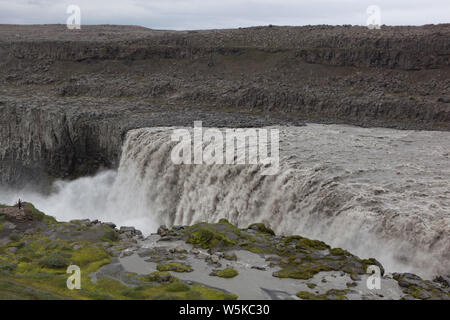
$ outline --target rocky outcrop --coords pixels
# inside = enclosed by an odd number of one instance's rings
[[[129,129],[147,126],[192,125],[194,120],[203,120],[206,126],[252,126],[309,121],[403,128],[449,130],[450,123],[450,24],[415,27],[383,27],[379,30],[348,26],[260,27],[228,30],[180,31],[159,31],[136,27],[102,26],[85,26],[80,30],[68,30],[62,25],[30,26],[1,25],[0,46],[0,183],[22,184],[60,177],[73,177],[93,172],[102,167],[115,167],[118,163],[123,136]]]

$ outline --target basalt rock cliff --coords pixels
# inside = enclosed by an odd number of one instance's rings
[[[415,27],[383,27],[379,30],[351,26],[259,27],[228,30],[168,31],[125,26],[82,26],[82,30],[69,30],[63,25],[44,25],[34,26],[0,25],[0,183],[21,185],[60,177],[67,178],[95,172],[101,167],[116,167],[119,160],[123,138],[129,129],[147,126],[193,125],[193,120],[203,120],[205,126],[257,126],[273,124],[299,124],[304,121],[327,122],[415,129],[448,130],[450,126],[450,24]]]

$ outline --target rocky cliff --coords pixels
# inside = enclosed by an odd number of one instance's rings
[[[300,123],[304,121],[347,123],[368,126],[448,130],[450,126],[450,24],[416,27],[383,27],[379,30],[347,26],[265,27],[199,31],[164,31],[122,26],[83,26],[81,30],[68,30],[62,25],[30,26],[0,25],[0,183],[21,184],[59,177],[71,177],[93,172],[101,167],[117,166],[123,136],[129,129],[146,126],[192,125],[194,120],[203,120],[206,126],[255,126],[279,123]]]

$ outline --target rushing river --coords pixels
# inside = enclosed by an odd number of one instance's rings
[[[279,234],[297,234],[322,240],[333,246],[342,247],[362,257],[376,257],[391,271],[411,271],[430,277],[434,272],[450,274],[450,132],[407,131],[379,128],[362,128],[349,126],[309,124],[303,127],[280,127],[280,169],[277,175],[261,175],[262,165],[175,165],[171,159],[171,151],[176,142],[171,142],[172,128],[145,128],[130,131],[124,144],[119,170],[102,172],[93,177],[87,177],[69,182],[60,181],[55,183],[55,192],[46,197],[30,190],[0,192],[0,202],[13,203],[18,197],[34,203],[39,209],[62,220],[88,218],[114,222],[119,225],[133,225],[147,233],[154,232],[159,225],[190,224],[200,221],[216,221],[220,218],[225,218],[241,227],[260,221],[267,223]]]

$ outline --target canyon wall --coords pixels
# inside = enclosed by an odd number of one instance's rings
[[[56,178],[70,178],[92,173],[102,167],[108,168],[117,167],[125,134],[128,130],[148,126],[192,126],[194,120],[203,120],[205,126],[257,126],[273,124],[299,124],[305,121],[414,129],[448,130],[450,126],[450,24],[415,27],[383,27],[379,30],[348,26],[261,27],[226,30],[169,31],[123,26],[82,26],[82,30],[67,30],[64,25],[26,26],[0,24],[0,182],[4,184],[24,184]]]

